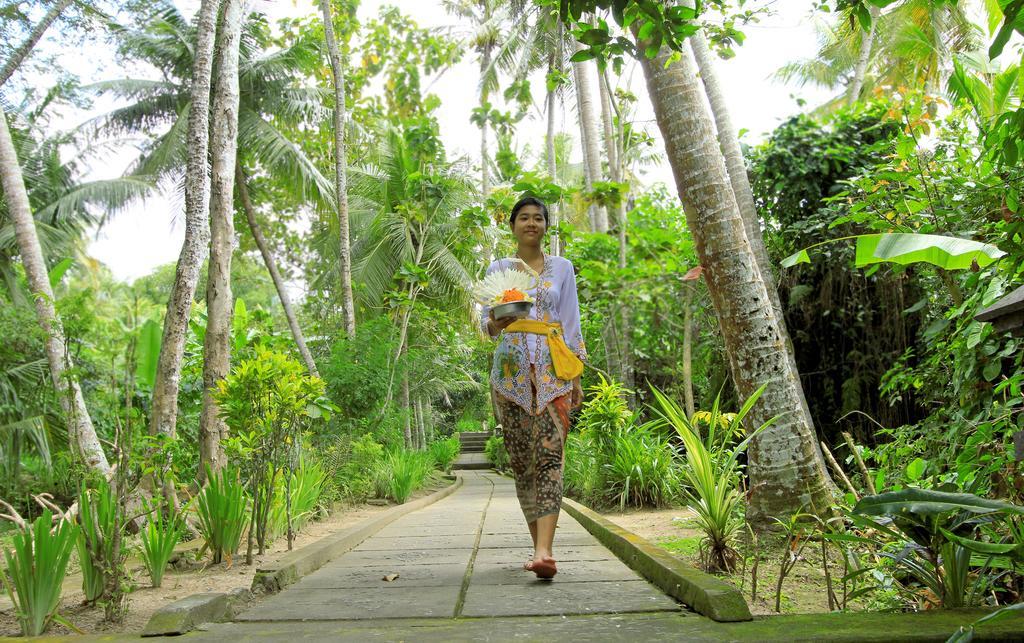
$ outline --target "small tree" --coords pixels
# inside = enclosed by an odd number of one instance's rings
[[[325,409],[320,400],[326,387],[319,377],[307,375],[304,367],[290,356],[258,346],[253,357],[240,363],[227,378],[218,384],[215,396],[222,417],[233,434],[226,443],[229,456],[238,460],[249,487],[252,500],[245,564],[252,564],[254,540],[260,555],[264,553],[267,542],[267,528],[277,475],[283,466],[294,460],[291,456],[299,449],[302,430],[310,418],[322,416]]]

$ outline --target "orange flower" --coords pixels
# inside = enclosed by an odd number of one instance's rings
[[[502,298],[502,303],[506,303],[518,301],[523,301],[525,298],[525,294],[515,288],[504,291]]]

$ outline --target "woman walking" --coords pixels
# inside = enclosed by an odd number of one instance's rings
[[[515,478],[517,495],[534,543],[534,555],[523,567],[548,580],[558,573],[552,547],[561,505],[563,485],[564,442],[569,430],[569,411],[583,404],[580,377],[586,355],[581,329],[575,274],[572,264],[564,258],[544,254],[542,244],[549,220],[546,204],[535,198],[526,196],[511,209],[509,224],[517,242],[516,256],[497,260],[488,267],[487,274],[500,270],[525,270],[537,273],[536,288],[527,293],[535,300],[527,319],[502,318],[496,320],[490,307],[485,307],[482,316],[489,336],[501,338],[494,354],[491,376],[491,388],[494,411],[501,425]]]

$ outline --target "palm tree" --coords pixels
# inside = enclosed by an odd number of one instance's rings
[[[192,68],[187,138],[188,148],[185,178],[185,236],[176,266],[175,276],[168,300],[152,398],[152,408],[149,429],[151,435],[163,434],[174,437],[176,430],[179,382],[187,328],[200,270],[207,257],[210,232],[209,209],[208,148],[211,81],[216,25],[221,0],[203,0],[197,16],[195,53]],[[206,474],[201,471],[200,480]]]
[[[772,264],[765,247],[760,216],[756,209],[738,136],[731,119],[730,111],[719,81],[712,56],[703,33],[698,31],[688,41],[698,67],[715,123],[719,145],[725,160],[731,185],[743,222],[746,235],[759,268],[778,321],[780,333],[783,339],[787,358],[794,373],[798,372],[793,345],[785,322],[782,304],[779,298],[777,284],[772,269]],[[810,426],[814,424],[802,385],[796,381],[804,421]]]
[[[203,352],[203,378],[204,384],[200,425],[200,471],[205,471],[207,466],[213,471],[217,471],[225,465],[222,440],[227,434],[227,426],[213,397],[214,389],[229,373],[231,345],[230,337],[233,302],[231,291],[231,260],[234,248],[234,191],[238,142],[239,112],[239,50],[243,20],[243,0],[224,0],[221,24],[217,39],[217,73],[211,105],[212,114],[210,147],[211,167],[211,188],[210,221],[211,235],[206,298],[208,315]]]
[[[47,12],[29,33],[25,40],[12,54],[0,70],[0,86],[3,86],[20,65],[28,56],[45,32],[67,7],[71,4],[74,0],[58,0]]]
[[[924,86],[930,93],[939,94],[952,70],[952,55],[977,50],[983,38],[980,29],[970,19],[965,3],[947,3],[939,5],[928,0],[906,0],[888,11],[872,13],[871,29],[865,31],[848,12],[838,14],[832,24],[821,27],[819,31],[820,47],[814,57],[789,63],[775,74],[782,80],[800,85],[811,84],[832,89],[846,88],[843,92],[824,107],[832,108],[857,100],[863,93],[877,87]]]
[[[371,165],[353,171],[351,191],[360,205],[353,210],[357,241],[353,248],[355,278],[363,285],[359,293],[367,307],[381,309],[389,298],[396,309],[398,330],[397,346],[391,367],[392,375],[405,353],[413,307],[420,297],[443,300],[450,309],[469,310],[468,286],[471,272],[464,265],[471,257],[459,255],[455,249],[467,234],[456,215],[472,203],[474,190],[463,173],[447,164],[421,159],[410,150],[400,132],[391,130],[383,133],[383,143]],[[388,402],[392,398],[389,385]]]
[[[239,157],[236,162],[243,172],[240,181],[247,183],[255,167],[263,170],[280,182],[298,203],[314,200],[322,204],[333,203],[335,187],[304,152],[288,138],[287,131],[304,123],[320,123],[327,114],[323,107],[325,92],[320,88],[304,86],[296,80],[318,64],[320,45],[308,33],[279,50],[264,54],[267,39],[258,17],[245,22],[240,48]],[[120,29],[119,33],[123,55],[149,63],[161,71],[164,80],[117,79],[91,85],[91,89],[133,101],[103,117],[98,126],[108,133],[149,133],[162,125],[171,127],[147,145],[132,171],[172,177],[178,172],[186,152],[193,153],[198,145],[186,141],[183,133],[188,127],[193,95],[188,80],[195,66],[192,49],[193,29],[173,4],[162,2],[144,29]],[[310,372],[317,371],[297,322],[272,253],[261,251],[299,350]],[[264,236],[258,228],[258,218],[252,210],[245,212],[253,237]],[[174,308],[182,311],[187,319],[188,306]]]
[[[767,525],[772,517],[804,511],[825,512],[831,503],[830,482],[816,447],[814,427],[807,424],[799,410],[798,375],[790,366],[778,320],[746,236],[743,223],[722,154],[716,145],[713,124],[705,109],[703,93],[687,55],[670,64],[670,51],[664,47],[655,58],[641,60],[651,99],[687,218],[687,223],[694,236],[704,276],[716,310],[729,358],[734,382],[741,398],[749,398],[763,383],[769,385],[753,411],[758,425],[776,417],[776,423],[760,434],[751,445],[749,469],[751,484],[748,516],[759,525]]]
[[[352,287],[351,254],[349,235],[349,225],[346,170],[347,164],[347,155],[344,137],[346,108],[345,99],[345,74],[334,33],[334,27],[329,0],[320,0],[320,4],[331,68],[335,103],[333,112],[335,171],[335,189],[339,230],[339,256],[341,261],[342,307],[346,333],[351,340],[355,334],[355,313]]]
[[[25,183],[9,128],[6,113],[0,116],[0,180],[7,204],[7,214],[13,222],[21,259],[35,303],[38,320],[46,336],[46,352],[53,384],[58,393],[64,411],[70,442],[75,444],[86,465],[106,475],[110,472],[110,467],[95,430],[74,370],[73,362],[67,350],[63,327],[54,307],[54,298]]]

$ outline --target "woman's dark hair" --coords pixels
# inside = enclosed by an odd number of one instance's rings
[[[540,199],[531,196],[527,196],[520,199],[511,209],[509,221],[510,225],[514,225],[514,222],[519,211],[524,207],[528,205],[536,206],[540,208],[544,218],[546,227],[550,227],[548,208]]]

